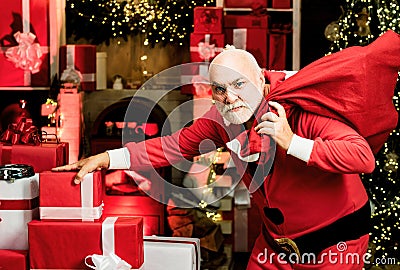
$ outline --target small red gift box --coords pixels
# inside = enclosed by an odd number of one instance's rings
[[[0,269],[9,270],[25,270],[29,269],[28,256],[28,251],[26,250],[0,250]]]
[[[271,0],[271,6],[272,8],[281,9],[290,9],[291,7],[291,0]]]
[[[189,94],[196,95],[201,93],[205,95],[210,94],[211,96],[211,88],[209,83],[208,74],[209,63],[207,62],[200,63],[201,62],[189,63],[181,65],[181,94]]]
[[[222,33],[223,21],[223,7],[194,7],[194,32],[199,34],[204,33],[210,33],[217,34]]]
[[[52,143],[43,143],[39,145],[35,146],[27,145],[7,145],[0,143],[0,161],[1,165],[8,164],[24,164],[33,166],[35,172],[38,173],[50,170],[55,167],[60,166],[67,164],[68,160],[68,143],[63,142],[58,144]]]
[[[96,46],[92,45],[64,45],[60,47],[60,70],[61,78],[62,80],[62,75],[65,70],[74,70],[79,71],[82,76],[82,79],[80,84],[81,90],[86,91],[96,91]]]
[[[0,0],[0,16],[1,20],[0,27],[0,86],[49,86],[49,71],[50,60],[49,55],[49,0],[37,1],[14,1]]]
[[[0,249],[24,250],[28,250],[28,234],[27,223],[33,219],[37,219],[39,216],[39,174],[35,174],[34,176],[18,179],[11,183],[4,181],[0,181]]]
[[[225,28],[226,44],[233,45],[237,48],[246,50],[253,54],[257,61],[260,67],[265,68],[267,65],[267,42],[268,26],[269,16],[265,15],[264,16],[244,15],[226,15],[224,19],[225,24]]]
[[[268,67],[268,69],[273,70],[285,70],[286,68],[286,54],[287,46],[286,42],[287,38],[287,32],[279,31],[280,30],[275,31],[271,30],[268,36],[269,36]]]
[[[42,219],[87,220],[99,219],[102,214],[103,173],[100,171],[95,171],[94,173],[90,173],[85,176],[83,181],[78,185],[74,184],[74,179],[77,172],[44,172],[40,173],[40,218]]]
[[[28,224],[29,236],[29,252],[31,269],[87,269],[85,261],[90,264],[90,259],[86,257],[96,254],[108,256],[114,254],[131,265],[131,268],[140,268],[144,260],[143,235],[143,219],[139,217],[114,217],[109,218],[105,218],[100,221],[90,222],[69,222],[61,221],[57,222],[45,221],[33,221]]]
[[[254,9],[261,8],[266,8],[267,6],[267,0],[224,0],[225,7],[230,8],[250,8]]]
[[[192,62],[204,62],[204,61],[208,62],[212,60],[216,55],[223,51],[224,45],[224,34],[203,34],[191,33],[190,38],[190,54]]]

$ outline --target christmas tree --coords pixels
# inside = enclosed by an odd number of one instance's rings
[[[398,168],[399,164],[400,146],[400,126],[398,124],[395,130],[393,130],[384,146],[376,157],[376,168],[372,174],[368,174],[362,175],[363,182],[369,194],[370,200],[373,206],[372,223],[373,225],[370,240],[370,247],[368,251],[372,256],[369,263],[365,268],[382,269],[383,265],[391,265],[395,264],[400,265],[400,185]],[[342,6],[342,14],[338,21],[332,23],[326,28],[325,35],[328,40],[332,41],[329,51],[330,54],[348,47],[358,45],[363,46],[370,43],[383,33],[390,29],[400,34],[400,20],[399,3],[395,0],[347,0]],[[398,81],[395,91],[393,102],[398,112],[399,110],[400,84]]]

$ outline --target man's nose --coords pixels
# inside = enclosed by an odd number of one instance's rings
[[[238,95],[233,91],[229,89],[228,88],[226,94],[225,99],[225,103],[230,104],[231,104],[237,101],[238,97]]]

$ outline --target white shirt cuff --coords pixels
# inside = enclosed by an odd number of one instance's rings
[[[108,153],[110,160],[109,169],[129,169],[131,164],[130,161],[130,155],[129,150],[125,147],[123,148],[115,149],[105,151]]]
[[[309,161],[312,150],[313,149],[314,141],[309,139],[303,138],[294,134],[292,138],[291,142],[287,151],[287,154],[291,155],[307,163]]]

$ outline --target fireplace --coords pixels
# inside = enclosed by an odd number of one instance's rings
[[[179,90],[175,90],[167,92],[160,90],[153,90],[143,91],[139,96],[135,90],[112,90],[107,90],[84,93],[83,104],[83,109],[85,125],[85,138],[86,146],[84,150],[87,156],[103,152],[108,149],[119,148],[125,143],[129,141],[137,142],[161,135],[167,135],[192,120],[193,111],[178,115],[174,114],[173,120],[167,117],[176,107],[185,102],[191,100],[191,96],[182,95]],[[104,197],[104,214],[109,215],[125,216],[136,215],[144,217],[144,235],[161,235],[166,234],[167,227],[165,222],[166,212],[165,205],[158,201],[166,201],[163,184],[153,184],[150,188],[151,198],[137,186],[129,172],[118,170],[112,171],[108,170],[106,176],[106,187]],[[181,183],[184,173],[170,167],[165,167],[156,170],[156,172],[138,172],[150,180],[160,176],[170,183]],[[130,114],[125,116],[128,106],[132,109]]]

